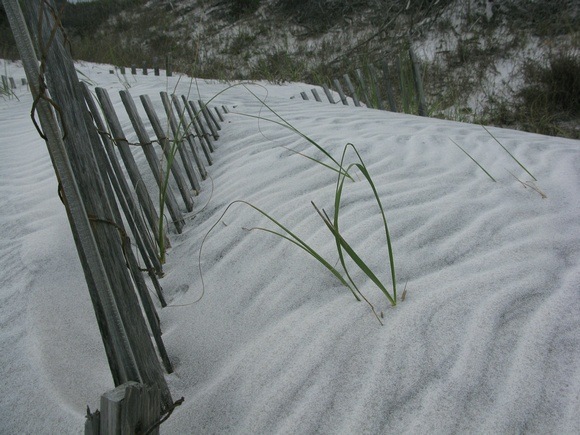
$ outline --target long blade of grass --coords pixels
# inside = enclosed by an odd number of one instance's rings
[[[349,143],[344,147],[341,163],[342,165],[349,146],[353,149],[357,156],[360,163],[349,165],[348,170],[353,166],[356,166],[364,176],[371,187],[375,199],[380,211],[383,222],[383,226],[385,233],[389,255],[389,260],[392,283],[393,283],[393,300],[397,301],[396,282],[396,277],[393,251],[390,234],[384,210],[374,183],[359,152],[353,144]],[[337,233],[339,233],[339,228],[338,224],[340,204],[344,182],[344,176],[341,181],[339,176],[335,193],[335,204],[333,225]],[[337,247],[340,257],[341,251],[340,244],[337,237]],[[346,270],[346,267],[343,262],[343,266]]]
[[[312,202],[313,206],[329,229],[340,241],[342,247],[348,254],[362,271],[379,287],[394,307],[396,302],[381,282],[366,264],[358,255],[355,251],[335,228],[326,213],[321,212],[316,205]]]
[[[537,180],[525,166],[518,160],[513,155],[504,145],[500,143],[498,139],[483,125],[481,125],[484,130],[503,148],[517,164],[532,177],[534,181],[538,181]]]
[[[469,157],[473,162],[477,164],[477,165],[492,181],[496,182],[495,178],[480,165],[469,153],[453,140],[454,139],[449,138],[452,143],[453,143]]]

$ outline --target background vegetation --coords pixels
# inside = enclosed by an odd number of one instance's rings
[[[464,121],[488,123],[548,134],[580,137],[578,78],[580,74],[580,14],[577,1],[523,0],[488,1],[484,0],[201,0],[194,2],[187,0],[98,0],[86,3],[67,4],[65,0],[57,0],[63,8],[63,22],[69,34],[75,56],[80,59],[126,66],[158,63],[170,52],[175,60],[174,69],[197,76],[225,80],[247,79],[277,81],[301,81],[319,85],[333,80],[360,67],[367,75],[372,67],[387,61],[400,110],[415,111],[409,83],[410,73],[406,51],[411,43],[421,60],[430,115]],[[12,59],[17,56],[6,20],[0,7],[0,57]],[[376,84],[385,95],[384,82],[379,79]]]

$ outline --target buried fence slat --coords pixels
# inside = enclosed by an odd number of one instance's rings
[[[193,111],[194,113],[203,137],[208,145],[209,150],[213,153],[215,149],[212,135],[208,131],[203,121],[202,112],[199,108],[198,110],[196,103],[193,101],[189,101],[188,103]]]
[[[389,105],[390,111],[394,112],[398,112],[396,103],[394,95],[393,89],[389,75],[389,70],[387,61],[383,59],[382,65],[383,75],[383,79],[385,83],[387,94],[387,100]]]
[[[184,131],[193,156],[203,181],[207,178],[207,172],[195,147],[195,135],[192,133],[191,124],[187,122],[184,111],[178,98],[176,94],[172,94],[172,100],[173,104],[179,115],[180,123]]]
[[[322,102],[322,101],[319,95],[317,90],[314,87],[311,91],[314,97],[317,102]]]
[[[180,130],[180,126],[177,122],[173,108],[166,92],[162,92],[160,93],[162,101],[173,135],[175,145],[183,163],[187,175],[193,189],[197,190],[197,193],[201,192],[201,186],[197,176],[194,170],[193,165],[187,152],[185,145],[185,140],[187,140],[187,132],[184,130],[183,136]],[[148,99],[148,103],[150,106],[150,102]]]
[[[202,100],[198,100],[202,113],[211,132],[213,137],[216,142],[219,138],[218,130],[222,130],[221,129],[213,117],[211,113],[208,109],[206,104]]]
[[[322,86],[325,94],[327,98],[331,104],[336,104],[336,103],[330,91],[330,90],[326,84],[323,84]]]
[[[209,116],[218,132],[221,131],[221,126],[219,122],[217,120],[213,113],[207,105],[206,104],[206,109],[208,113]],[[218,134],[218,139],[219,137],[219,132]]]
[[[22,78],[21,81],[22,86],[26,86],[28,83],[26,78]]]
[[[363,73],[362,73],[361,69],[356,69],[355,72],[358,81],[360,86],[361,92],[361,97],[364,98],[364,101],[368,107],[373,107],[371,99],[370,100],[369,95],[367,92],[367,85],[364,79]]]
[[[137,74],[137,70],[135,65],[131,65],[131,73],[132,75],[136,75]]]
[[[121,68],[120,66],[120,73],[123,75],[127,74],[126,73],[126,69],[123,65]]]
[[[355,105],[355,106],[360,107],[361,105],[353,85],[348,74],[344,74],[344,76],[343,77],[348,88],[350,93],[352,94],[352,98]]]
[[[64,38],[61,32],[52,30],[58,29],[54,16],[49,12],[55,8],[53,1],[21,3],[26,8],[31,32],[38,32],[35,39],[44,50],[42,57],[47,66],[45,76],[50,97],[60,108],[60,125],[56,123],[52,105],[40,98],[37,108],[42,104],[44,121],[43,126],[48,142],[61,150],[51,159],[56,168],[63,169],[64,175],[57,169],[57,176],[61,183],[64,200],[88,286],[97,289],[91,296],[97,317],[106,325],[101,331],[109,359],[114,381],[117,385],[132,380],[141,382],[161,390],[161,409],[169,409],[172,405],[172,399],[139,305],[131,279],[125,265],[122,243],[121,230],[112,223],[110,204],[103,186],[103,181],[95,168],[91,144],[98,136],[94,125],[88,122],[88,112],[72,58],[64,46]],[[25,39],[21,56],[27,64],[27,75],[29,80],[34,81],[37,98],[40,88],[38,63],[34,59],[34,52],[28,32],[19,38],[15,30],[15,39]],[[3,1],[8,17],[10,8],[20,11],[19,2]],[[24,29],[21,12],[19,29]],[[63,177],[72,176],[65,182]]]
[[[343,104],[344,105],[348,105],[348,101],[346,96],[340,83],[338,79],[334,79],[333,82],[340,97]]]
[[[421,116],[427,116],[427,109],[423,87],[420,66],[419,62],[411,46],[409,48],[409,56],[411,61],[412,67],[413,78],[416,91],[416,96],[418,107],[418,114]]]
[[[148,70],[147,65],[145,62],[143,65],[143,75],[148,75]]]
[[[225,114],[229,113],[229,111],[225,105],[222,105],[222,110],[224,111],[224,115]]]
[[[2,87],[5,89],[9,89],[9,86],[8,77],[3,75],[1,76],[2,82]]]
[[[128,142],[122,129],[121,125],[108,94],[106,90],[101,88],[95,88],[96,92],[106,120],[125,166],[130,179],[137,194],[141,207],[143,207],[147,220],[153,234],[159,235],[159,217],[135,161]],[[165,246],[167,243],[167,236],[164,232]]]
[[[214,109],[216,113],[217,114],[220,121],[220,122],[224,122],[224,119],[218,108],[219,107],[214,107]]]
[[[9,77],[10,84],[12,89],[16,89],[17,86],[16,85],[15,79],[13,77]]]
[[[186,97],[182,95],[183,102],[195,131],[207,161],[210,166],[214,163],[211,156],[211,151],[213,151],[210,141],[208,140],[204,130],[201,126],[196,114],[193,103],[189,102]]]
[[[87,83],[82,83],[86,102],[101,136],[101,141],[107,154],[112,170],[112,176],[116,178],[119,191],[117,197],[124,212],[128,223],[135,238],[142,257],[156,290],[161,303],[162,307],[166,305],[159,283],[155,274],[163,275],[163,270],[151,238],[145,222],[139,209],[133,198],[114,149],[114,144],[107,131],[107,128],[103,120],[89,89]]]
[[[306,93],[304,92],[300,92],[300,94],[303,100],[309,100],[309,99]]]
[[[132,124],[154,177],[156,181],[161,195],[171,217],[173,223],[178,233],[181,233],[185,224],[182,214],[178,206],[173,190],[169,184],[165,182],[165,172],[158,158],[149,136],[137,110],[132,97],[127,91],[120,91],[121,98]],[[170,152],[168,143],[160,140],[161,146],[164,152]],[[188,198],[191,203],[191,209],[193,209],[192,201],[188,193],[183,199]],[[176,165],[171,164],[172,168]]]

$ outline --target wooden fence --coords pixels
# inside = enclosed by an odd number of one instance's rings
[[[132,75],[136,75],[140,73],[143,75],[149,75],[149,72],[151,72],[156,76],[160,76],[161,70],[158,58],[154,58],[151,66],[148,62],[143,62],[142,67],[137,67],[137,65],[132,65],[128,68],[124,66],[115,67],[115,69],[109,70],[110,74],[114,74],[118,71],[121,75],[126,75],[128,69]],[[172,59],[171,54],[167,54],[165,58],[165,75],[170,78],[173,74],[172,69]]]
[[[215,107],[213,112],[202,100],[195,101],[162,92],[160,96],[163,113],[159,116],[148,95],[138,97],[147,114],[149,130],[137,110],[135,100],[126,90],[119,94],[138,140],[134,143],[128,142],[107,90],[96,88],[96,99],[87,86],[79,81],[70,53],[65,48],[65,39],[53,0],[1,0],[16,41],[34,100],[33,109],[39,122],[37,129],[46,142],[59,184],[59,195],[65,207],[87,283],[114,383],[124,391],[123,396],[130,409],[148,409],[145,413],[129,411],[103,413],[107,415],[123,415],[135,425],[145,429],[163,413],[171,412],[178,402],[173,401],[162,370],[170,374],[173,369],[163,342],[158,315],[146,285],[143,273],[149,274],[162,307],[166,304],[158,278],[164,273],[160,254],[169,241],[168,229],[159,224],[164,214],[156,208],[143,179],[153,176],[164,195],[164,205],[168,210],[174,230],[181,233],[185,224],[184,214],[193,209],[195,195],[202,189],[218,138],[223,114]],[[97,413],[89,413],[86,431],[90,433],[107,433],[110,423]],[[145,155],[150,173],[145,173],[138,168],[133,151],[136,147]],[[141,261],[133,251],[129,234],[135,242]],[[149,135],[150,129],[155,132],[154,140]],[[100,425],[102,431],[93,432]],[[117,393],[106,393],[115,398]]]
[[[384,61],[379,68],[372,64],[367,65],[363,68],[355,69],[355,81],[347,74],[343,75],[342,82],[338,79],[334,79],[331,86],[325,84],[321,86],[329,103],[335,104],[339,101],[335,100],[332,90],[337,93],[343,105],[349,105],[349,100],[357,107],[365,106],[382,110],[410,113],[411,101],[413,98],[419,116],[428,116],[420,65],[415,53],[410,47],[408,51],[410,66],[410,81],[404,74],[401,59],[396,59],[396,68],[399,78],[398,87],[393,84],[388,63]],[[317,89],[313,88],[311,92],[316,101],[323,102]],[[310,100],[307,92],[300,92],[303,100]],[[398,91],[400,104],[397,104],[396,89]]]

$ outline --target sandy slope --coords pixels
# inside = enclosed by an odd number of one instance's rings
[[[200,302],[187,306],[201,294],[198,254],[203,237],[233,200],[247,200],[277,217],[333,263],[337,260],[334,243],[309,201],[331,212],[336,174],[282,147],[322,159],[322,154],[297,135],[274,124],[229,113],[210,170],[213,182],[206,181],[184,235],[173,234],[163,286],[173,307],[161,310],[165,342],[177,369],[168,379],[174,398],[185,397],[186,401],[163,426],[165,433],[481,433],[577,433],[580,429],[580,220],[580,142],[498,129],[489,130],[534,174],[545,197],[519,183],[508,171],[524,182],[531,179],[480,126],[290,99],[308,88],[302,85],[267,86],[269,104],[301,131],[313,138],[338,160],[346,142],[354,142],[372,174],[384,206],[393,239],[399,291],[407,284],[408,297],[394,309],[363,274],[353,274],[361,289],[384,315],[384,326],[327,271],[295,246],[266,233],[242,229],[269,223],[246,205],[235,204],[209,235],[200,256],[206,293]],[[87,293],[45,148],[29,121],[30,98],[23,92],[20,101],[0,101],[1,302],[0,315],[4,388],[0,404],[1,433],[81,432],[85,406],[98,407],[98,396],[112,386]],[[357,178],[347,185],[341,217],[344,235],[390,286],[386,245],[370,188]],[[216,99],[234,112],[274,117],[244,89],[236,86]],[[158,104],[157,91],[178,87],[178,93],[197,92],[190,82],[140,77],[130,83],[133,96],[147,92]],[[86,64],[81,70],[93,81],[112,90],[123,87],[105,68]],[[459,143],[498,180],[494,183],[448,139]],[[198,82],[199,90],[205,99],[224,88],[225,84]],[[253,87],[254,91],[265,97],[265,88]]]

